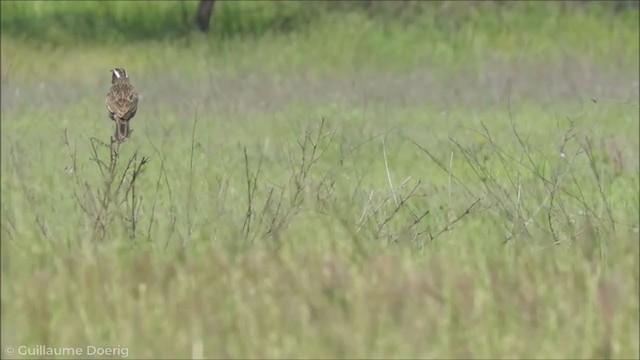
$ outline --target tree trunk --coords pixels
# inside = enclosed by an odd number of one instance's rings
[[[214,8],[215,0],[201,0],[197,11],[196,18],[196,24],[200,31],[204,32],[208,31],[210,25],[210,21]]]

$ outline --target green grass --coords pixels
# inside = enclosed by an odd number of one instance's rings
[[[191,32],[178,2],[99,2],[2,2],[2,129],[1,142],[2,330],[3,356],[11,357],[6,347],[107,347],[127,350],[129,358],[371,358],[637,358],[640,354],[639,142],[638,103],[638,13],[630,11],[615,12],[605,5],[431,3],[400,14],[396,3],[376,4],[369,11],[356,4],[241,2],[222,2],[209,35]],[[100,161],[110,164],[110,149],[91,138],[107,142],[114,129],[103,108],[111,67],[125,67],[142,98],[131,138],[119,150],[115,169],[102,173]],[[191,15],[196,3],[185,3]]]

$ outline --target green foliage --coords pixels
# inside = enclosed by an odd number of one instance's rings
[[[270,33],[305,32],[316,32],[316,22],[325,19],[333,25],[341,25],[332,18],[334,14],[362,14],[377,27],[381,27],[387,31],[410,28],[426,41],[436,38],[447,41],[462,41],[477,29],[482,29],[492,39],[510,34],[545,33],[549,36],[565,36],[580,34],[578,39],[588,39],[604,34],[608,29],[595,29],[591,25],[609,27],[622,22],[628,26],[637,21],[637,13],[629,9],[615,12],[611,3],[565,6],[558,4],[511,3],[491,2],[473,3],[405,1],[401,2],[373,1],[353,2],[319,1],[218,1],[211,23],[210,36],[216,41],[229,38],[257,38]],[[85,43],[115,43],[170,39],[182,39],[192,33],[197,1],[2,1],[1,31],[5,34],[38,42],[59,45]],[[461,43],[462,48],[469,44]],[[596,17],[600,23],[593,22]]]
[[[72,44],[79,42],[103,42],[115,43],[150,40],[174,39],[187,36],[192,30],[198,1],[59,1],[55,2],[43,1],[2,1],[2,31],[7,34],[41,42],[53,43],[57,45]],[[278,32],[298,28],[305,24],[321,10],[318,6],[303,4],[299,2],[260,2],[235,1],[216,3],[215,13],[210,31],[218,39],[233,37],[245,37],[262,35],[270,31]]]
[[[115,42],[132,41],[148,39],[158,39],[184,36],[190,28],[189,22],[193,16],[196,2],[166,1],[59,1],[55,2],[45,1],[2,1],[2,33],[60,45],[82,42],[99,42],[106,41]]]

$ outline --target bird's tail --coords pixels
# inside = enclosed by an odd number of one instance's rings
[[[116,119],[116,124],[115,139],[119,142],[123,142],[129,137],[130,133],[129,122],[120,119]]]

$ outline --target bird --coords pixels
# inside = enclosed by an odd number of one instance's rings
[[[120,144],[130,137],[132,131],[130,129],[130,122],[137,112],[139,96],[130,82],[129,77],[125,69],[121,68],[115,68],[110,70],[112,74],[112,84],[109,92],[106,97],[105,103],[108,115],[110,119],[116,122],[115,139]]]

